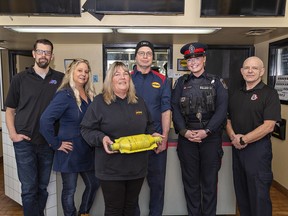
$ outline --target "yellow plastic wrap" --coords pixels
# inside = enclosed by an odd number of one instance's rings
[[[159,137],[154,137],[150,135],[144,134],[140,134],[138,135],[137,135],[122,137],[118,139],[116,139],[114,143],[109,146],[111,150],[116,151],[120,151],[120,153],[134,153],[143,151],[152,150],[157,148],[157,143],[161,142],[163,138]]]

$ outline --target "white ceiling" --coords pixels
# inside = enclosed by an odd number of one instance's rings
[[[0,27],[0,46],[10,49],[19,50],[30,49],[36,39],[41,38],[48,38],[55,44],[95,44],[128,43],[136,43],[141,40],[145,39],[158,44],[182,44],[194,41],[200,41],[204,43],[211,44],[232,45],[230,44],[241,45],[250,45],[273,39],[284,35],[288,35],[288,28],[281,27],[276,28],[270,33],[259,36],[251,36],[244,34],[254,28],[244,27],[226,27],[215,33],[208,35],[157,35],[153,34],[149,35],[121,34],[117,33],[103,34],[95,34],[90,33],[86,34],[66,33],[49,34],[19,33]],[[259,29],[263,28],[255,28]]]

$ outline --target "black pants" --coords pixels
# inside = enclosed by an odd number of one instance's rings
[[[273,175],[271,170],[272,152],[271,143],[270,138],[264,138],[256,142],[250,144],[245,148],[241,150],[233,149],[233,175],[235,192],[238,205],[241,216],[272,216],[272,206],[270,196],[270,189],[273,179]]]
[[[217,133],[210,136],[206,138],[200,143],[191,142],[185,138],[179,135],[177,151],[180,162],[182,174],[182,178],[187,206],[189,216],[216,216],[217,194],[218,172],[220,168],[221,164],[221,159],[223,155],[221,134]]]
[[[139,178],[141,179],[129,180],[110,181],[106,180],[99,180],[102,188],[105,204],[105,216],[135,216],[136,209],[138,198],[144,179],[145,178]]]

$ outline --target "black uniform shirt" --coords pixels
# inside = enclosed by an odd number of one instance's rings
[[[281,108],[278,94],[276,90],[266,85],[262,81],[254,87],[254,88],[250,90],[246,90],[246,86],[239,90],[234,91],[229,98],[229,106],[228,111],[229,115],[228,117],[231,121],[233,129],[236,134],[244,134],[248,133],[252,131],[256,128],[264,123],[264,120],[272,120],[277,121],[281,120]]]
[[[192,72],[188,77],[185,75],[180,77],[175,84],[172,93],[171,103],[172,107],[172,118],[176,133],[188,128],[187,127],[185,118],[181,112],[180,105],[180,101],[185,82],[192,82],[191,86],[193,86],[193,82],[200,83],[204,80],[212,81],[216,91],[215,106],[215,110],[212,114],[210,113],[208,117],[209,121],[206,127],[212,132],[218,131],[221,129],[222,125],[225,120],[227,115],[228,99],[228,91],[218,77],[208,74],[205,71],[201,76],[195,77]],[[204,119],[206,118],[205,113],[202,118]],[[189,119],[193,118],[190,114]],[[215,77],[212,80],[211,77]]]
[[[56,71],[50,68],[49,71],[44,79],[37,74],[32,67],[26,70],[15,75],[12,80],[6,100],[5,106],[16,109],[15,126],[17,133],[26,135],[30,137],[32,143],[42,144],[46,144],[47,142],[39,132],[39,120],[41,115],[50,102],[54,95],[61,82],[64,75],[63,73]]]

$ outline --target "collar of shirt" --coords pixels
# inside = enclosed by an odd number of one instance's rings
[[[134,75],[140,75],[141,74],[142,76],[142,72],[137,70],[136,68],[133,72],[136,74]],[[151,70],[152,72],[151,68],[150,71],[146,74],[151,74]]]
[[[244,86],[240,89],[244,92],[251,92],[257,90],[262,89],[265,85],[261,80],[255,87],[249,90],[246,90],[246,84],[244,84]]]
[[[207,78],[207,73],[205,71],[198,77],[196,77],[192,72],[189,74],[188,81],[190,79],[194,79]]]
[[[35,75],[37,74],[35,71],[33,67],[30,67],[25,70],[29,71],[27,72]],[[51,74],[52,72],[51,73],[51,69],[49,66],[49,70],[47,74],[45,75],[47,76]]]

